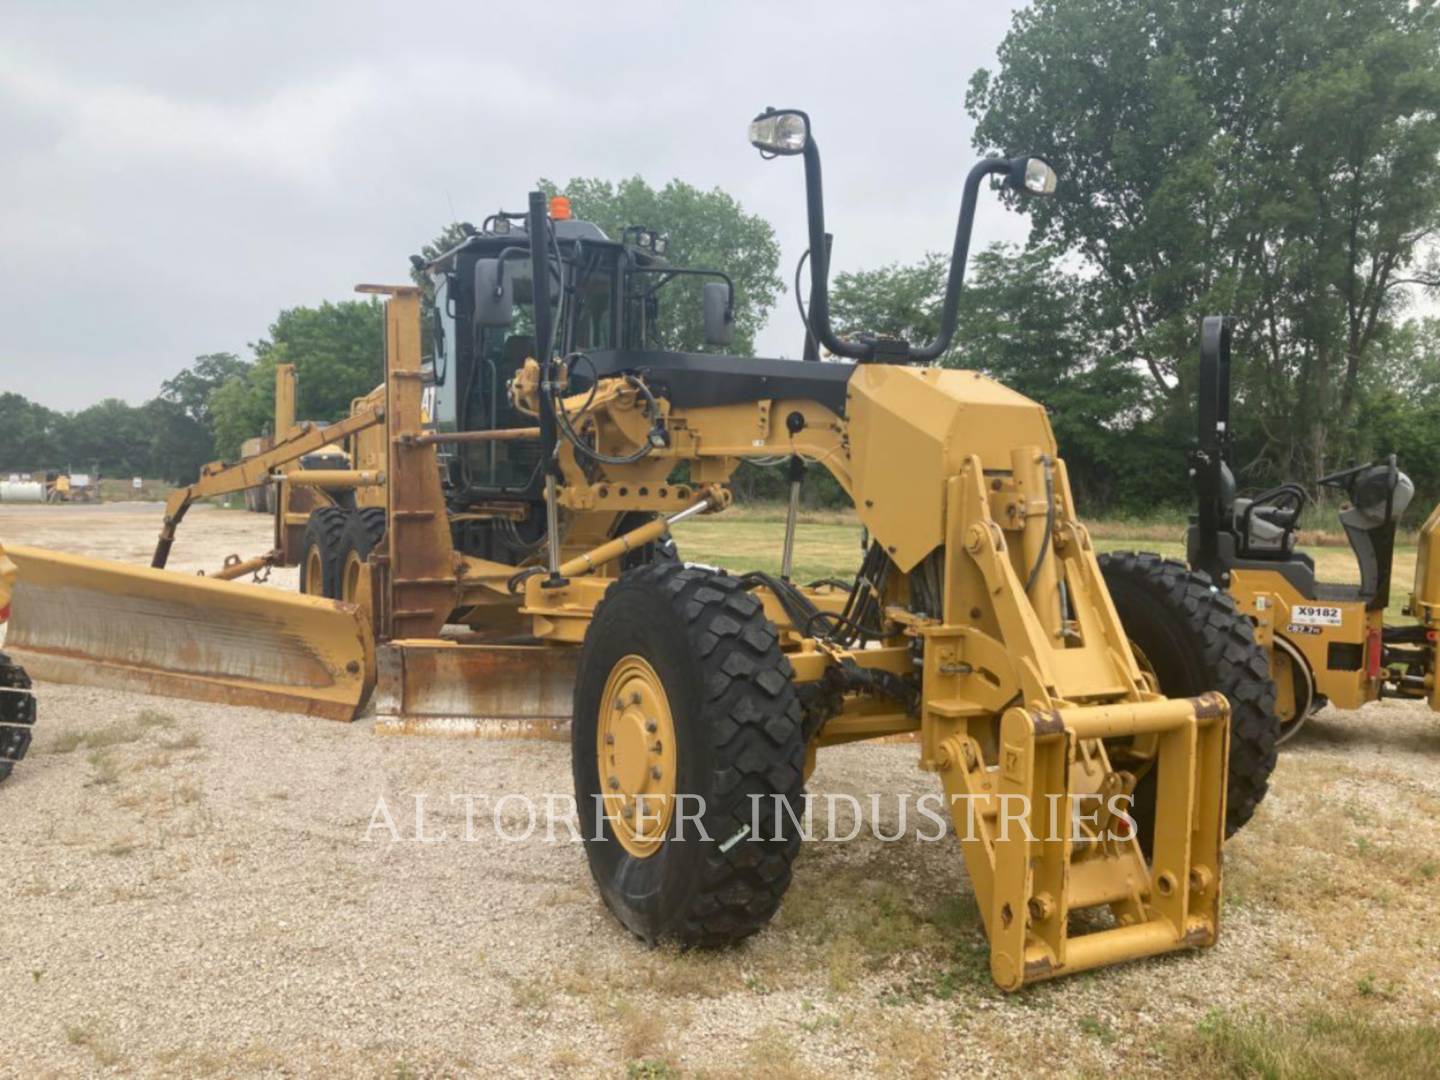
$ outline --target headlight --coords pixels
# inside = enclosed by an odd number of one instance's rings
[[[1024,194],[1047,196],[1055,193],[1058,178],[1056,172],[1045,159],[1037,157],[1018,157],[1010,160],[1007,186]]]
[[[768,110],[750,122],[748,133],[749,142],[764,154],[781,155],[792,155],[804,151],[809,139],[809,123],[806,114],[797,110]]]

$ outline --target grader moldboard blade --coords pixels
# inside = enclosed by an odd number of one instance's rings
[[[86,558],[29,547],[7,546],[6,550],[19,569],[5,649],[37,679],[114,688],[219,703],[259,706],[340,720],[352,720],[367,699],[374,680],[374,639],[365,613],[353,605],[266,587]]]

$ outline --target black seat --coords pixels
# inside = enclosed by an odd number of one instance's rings
[[[1306,491],[1297,484],[1287,483],[1263,492],[1251,498],[1231,498],[1230,515],[1239,555],[1243,558],[1288,560],[1294,549],[1296,529],[1307,499]]]

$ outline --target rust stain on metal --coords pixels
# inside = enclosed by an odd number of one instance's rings
[[[1193,703],[1197,720],[1211,720],[1223,718],[1229,711],[1228,701],[1221,694],[1211,691],[1191,699]]]
[[[20,661],[33,678],[60,683],[91,686],[211,703],[255,707],[347,722],[354,719],[359,703],[321,700],[273,686],[256,687],[199,679],[194,675],[130,667],[97,661],[90,657],[69,657],[17,647],[6,650]]]
[[[1182,944],[1187,947],[1206,947],[1214,944],[1216,940],[1215,928],[1210,925],[1196,925],[1186,931],[1182,939]]]
[[[249,705],[348,720],[363,706],[373,682],[373,643],[363,615],[355,607],[255,586],[25,548],[14,551],[20,568],[7,644],[39,678],[212,702]]]
[[[378,653],[377,731],[388,734],[433,733],[509,737],[568,738],[578,651],[575,647],[464,645],[441,642],[405,642],[383,646]]]
[[[526,720],[495,718],[487,719],[472,717],[381,717],[376,720],[374,729],[377,734],[387,736],[419,735],[497,739],[536,739],[545,741],[566,742],[570,740],[571,722],[569,718]]]
[[[1053,710],[1047,713],[1038,711],[1029,713],[1035,735],[1051,735],[1064,733],[1065,727],[1064,721],[1059,712]]]
[[[1058,969],[1048,957],[1035,960],[1027,961],[1024,967],[1024,982],[1046,979],[1053,976]]]

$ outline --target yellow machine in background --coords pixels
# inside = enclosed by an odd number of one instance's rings
[[[1302,486],[1289,482],[1251,497],[1238,497],[1231,467],[1231,330],[1228,320],[1212,316],[1203,322],[1200,373],[1199,442],[1190,463],[1200,502],[1187,541],[1189,564],[1226,590],[1256,627],[1255,638],[1267,651],[1276,688],[1281,743],[1298,733],[1307,718],[1327,702],[1341,709],[1355,709],[1383,697],[1428,699],[1435,708],[1440,701],[1435,674],[1435,643],[1440,624],[1440,508],[1433,512],[1421,530],[1414,588],[1405,612],[1417,618],[1416,624],[1384,625],[1385,611],[1390,601],[1395,526],[1413,498],[1414,486],[1393,458],[1347,469],[1320,478],[1319,485],[1342,491],[1349,500],[1339,517],[1357,561],[1360,582],[1353,585],[1317,581],[1312,557],[1296,549],[1296,530],[1309,497]],[[1132,556],[1106,556],[1107,574],[1111,564]]]
[[[824,746],[918,732],[919,766],[938,775],[991,942],[991,972],[1003,988],[1217,940],[1223,838],[1252,814],[1274,759],[1274,693],[1248,621],[1223,603],[1156,607],[1163,642],[1136,659],[1076,508],[1044,408],[977,372],[930,367],[950,344],[980,185],[996,175],[1017,195],[1049,194],[1056,176],[1040,158],[984,159],[966,177],[939,336],[931,343],[835,336],[830,325],[819,153],[805,113],[769,110],[751,123],[750,140],[764,155],[804,157],[811,251],[810,360],[778,360],[669,349],[662,300],[674,281],[698,278],[707,349],[729,343],[737,297],[724,271],[669,264],[663,237],[636,227],[617,240],[534,192],[525,215],[498,214],[425,267],[435,287],[433,355],[421,356],[421,296],[414,286],[361,288],[385,295],[386,382],[324,431],[299,425],[261,455],[207,474],[170,500],[150,571],[25,552],[15,610],[27,664],[76,678],[153,676],[162,692],[285,696],[311,710],[357,711],[373,675],[381,717],[423,729],[494,720],[569,729],[575,791],[591,872],[610,909],[643,940],[722,946],[760,930],[779,908],[799,848],[805,782]],[[807,468],[825,468],[851,498],[870,541],[852,582],[796,583],[791,574],[795,497],[778,574],[734,574],[680,562],[666,536],[676,522],[727,507],[731,476],[744,458],[789,459],[796,492]],[[195,498],[246,488],[276,473],[275,547],[215,574],[233,579],[270,564],[300,565],[304,595],[163,573],[176,530]],[[292,465],[329,443],[345,446],[349,468],[303,469]],[[1190,683],[1166,685],[1174,656],[1200,657]],[[1218,626],[1225,656],[1206,651]],[[815,342],[842,359],[821,363]]]

